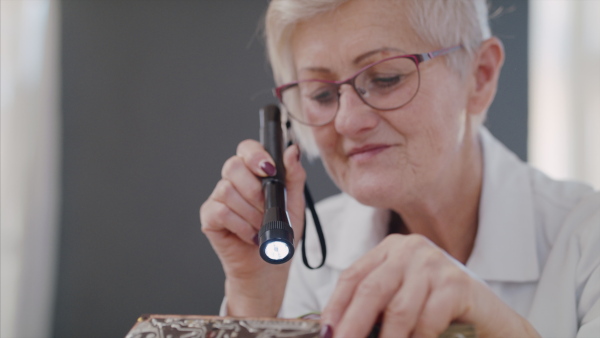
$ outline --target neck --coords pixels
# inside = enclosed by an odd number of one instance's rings
[[[478,225],[478,214],[483,174],[483,165],[481,148],[477,135],[465,141],[469,143],[463,148],[460,161],[452,168],[448,168],[454,175],[449,175],[450,179],[445,180],[436,184],[437,188],[433,195],[393,210],[401,216],[399,227],[409,233],[424,235],[459,261],[465,264],[469,257],[473,248]]]

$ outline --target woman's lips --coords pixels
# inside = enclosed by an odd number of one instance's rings
[[[359,147],[352,148],[347,154],[348,158],[352,159],[354,161],[358,161],[360,162],[368,160],[375,156],[381,152],[391,147],[391,145],[383,144],[374,144],[370,145],[367,145]]]

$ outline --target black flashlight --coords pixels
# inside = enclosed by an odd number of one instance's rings
[[[262,181],[264,197],[264,215],[262,224],[259,234],[259,245],[261,257],[267,262],[273,264],[280,264],[289,261],[294,253],[294,236],[293,231],[286,208],[286,193],[285,182],[286,174],[283,162],[283,133],[281,121],[281,113],[278,107],[274,105],[267,105],[260,110],[261,143],[274,160],[277,172],[275,176],[264,178]]]

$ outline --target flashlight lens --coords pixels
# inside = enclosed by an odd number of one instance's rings
[[[265,252],[266,256],[273,260],[281,260],[287,257],[289,253],[289,249],[287,244],[283,242],[279,241],[274,241],[269,243],[268,243],[265,248]]]

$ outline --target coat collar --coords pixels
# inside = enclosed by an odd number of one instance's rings
[[[536,249],[536,239],[531,186],[527,166],[490,134],[487,129],[482,128],[480,134],[483,149],[484,169],[479,215],[479,224],[473,251],[466,265],[468,269],[484,280],[522,282],[538,280],[540,274]],[[342,194],[338,200],[333,214],[324,215],[323,223],[328,249],[326,264],[332,268],[344,270],[374,247],[386,236],[388,229],[389,211],[363,205],[346,194]],[[312,263],[321,259],[313,254],[320,251],[312,248],[307,253]],[[309,230],[308,236],[310,243],[318,242]]]
[[[479,213],[479,224],[474,247],[466,266],[484,280],[522,282],[539,280],[540,271],[536,247],[535,221],[534,214],[532,186],[530,179],[528,167],[495,138],[491,134],[487,129],[482,128],[480,135],[483,150],[484,166],[483,182]]]

